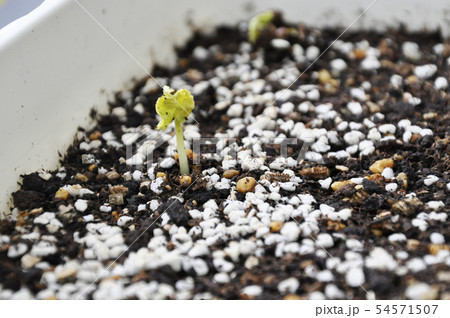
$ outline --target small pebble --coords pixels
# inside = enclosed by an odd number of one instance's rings
[[[362,107],[360,103],[358,102],[349,102],[347,105],[347,109],[354,115],[358,115],[362,114]]]
[[[361,67],[365,70],[376,70],[376,69],[380,68],[381,64],[379,60],[374,56],[367,56],[361,63]]]
[[[330,234],[326,233],[322,233],[317,236],[316,242],[315,242],[318,247],[324,248],[326,249],[331,247],[334,246],[334,242],[332,237]]]
[[[398,242],[405,241],[407,240],[406,236],[402,233],[395,233],[390,235],[389,234],[388,240],[392,242]]]
[[[169,169],[175,165],[176,163],[175,159],[170,157],[168,157],[164,159],[159,164],[161,168],[165,169]]]
[[[280,231],[280,234],[284,236],[288,241],[295,241],[298,239],[300,232],[300,225],[296,222],[288,222],[284,224]]]
[[[440,179],[437,176],[433,175],[429,175],[429,177],[428,175],[424,181],[424,183],[426,186],[430,186],[437,182]]]
[[[263,290],[261,286],[255,285],[249,285],[251,286],[247,286],[242,289],[242,294],[245,294],[249,296],[257,296],[261,295]]]
[[[442,77],[437,77],[434,83],[434,86],[439,90],[445,90],[448,86],[448,80],[446,78]]]
[[[133,220],[133,218],[129,216],[122,216],[118,219],[117,224],[117,225],[122,227],[123,226],[124,226],[129,222]]]
[[[437,70],[437,66],[433,64],[425,64],[427,65],[417,66],[414,69],[414,74],[418,77],[424,79],[428,79],[432,77],[436,72]]]
[[[347,66],[346,62],[342,59],[338,58],[340,59],[335,59],[330,62],[331,69],[337,72],[341,72],[345,70],[346,70]]]
[[[409,60],[415,62],[419,61],[421,59],[422,55],[419,49],[419,45],[417,43],[413,42],[404,42],[402,45],[402,52],[405,57]]]
[[[231,169],[229,170],[224,171],[223,176],[225,178],[230,179],[237,175],[239,175],[239,172],[240,171]]]
[[[112,114],[113,115],[119,118],[121,118],[125,117],[127,113],[125,108],[121,107],[116,107],[114,108],[113,108],[111,112]]]
[[[195,58],[196,59],[200,61],[206,60],[208,56],[209,55],[208,50],[201,46],[196,46],[193,51],[193,55]]]
[[[384,168],[382,172],[382,176],[386,179],[389,180],[394,178],[394,173],[392,169],[393,168],[387,167],[385,168]]]
[[[106,175],[107,179],[112,181],[116,180],[121,177],[120,176],[119,173],[118,173],[115,171],[110,171],[106,173]]]
[[[244,108],[242,104],[232,104],[227,111],[227,115],[231,117],[239,117],[242,115]]]
[[[354,183],[349,180],[345,180],[347,181],[337,181],[331,184],[331,188],[335,191],[337,191],[341,189],[343,187],[348,184],[350,184]]]
[[[39,257],[33,256],[29,254],[26,254],[22,256],[21,261],[21,265],[24,269],[28,269],[31,268],[41,261],[41,258]]]
[[[237,182],[236,186],[236,190],[242,193],[245,193],[254,189],[256,182],[256,180],[252,177],[244,177]]]
[[[425,283],[414,283],[407,287],[405,291],[405,295],[407,299],[414,300],[432,300],[437,299],[438,293],[439,293],[439,289],[438,288],[434,288],[429,285]]]
[[[276,38],[271,40],[271,44],[274,48],[282,50],[287,49],[290,47],[290,44],[288,40]]]
[[[309,46],[306,50],[306,57],[309,61],[313,61],[314,60],[319,56],[320,52],[319,48],[315,46]]]
[[[358,267],[354,267],[349,269],[345,275],[346,283],[351,287],[355,287],[353,288],[359,287],[363,284],[365,283],[365,277],[364,273],[362,269]]]
[[[63,200],[67,200],[69,196],[69,192],[64,189],[61,188],[56,192],[55,197],[56,199]]]
[[[290,293],[295,293],[295,292],[298,288],[300,285],[299,281],[295,278],[292,277],[282,281],[278,284],[278,291],[283,294]]]
[[[389,159],[384,159],[378,160],[370,166],[369,170],[374,173],[382,173],[385,168],[393,168],[394,166],[394,162],[392,159],[388,158]]]
[[[81,212],[84,212],[88,207],[87,200],[82,199],[78,199],[75,203],[74,205],[77,210]]]
[[[322,189],[329,189],[332,182],[332,180],[329,176],[329,178],[322,180],[320,180],[318,181],[321,186]]]
[[[439,233],[435,232],[434,232],[430,234],[430,239],[431,243],[436,244],[445,244],[445,239],[443,235]]]
[[[186,187],[188,187],[192,182],[192,178],[189,176],[180,176],[178,179],[179,182],[181,186]]]
[[[11,245],[8,250],[7,256],[10,258],[15,258],[20,256],[24,254],[28,251],[28,247],[26,244],[22,243],[18,243],[17,245]]]
[[[385,190],[389,192],[393,192],[392,193],[396,191],[398,186],[396,183],[389,183],[385,186]]]
[[[345,299],[345,295],[344,291],[340,290],[336,285],[332,284],[328,284],[325,288],[325,294],[328,300],[329,299]]]
[[[383,124],[378,127],[378,130],[383,134],[394,134],[396,132],[396,128],[395,125],[391,124]]]

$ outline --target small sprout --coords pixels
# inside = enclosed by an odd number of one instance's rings
[[[175,127],[177,143],[177,148],[179,157],[180,169],[181,175],[189,175],[189,168],[183,136],[182,125],[195,107],[194,99],[191,93],[185,89],[181,89],[175,92],[175,90],[168,86],[164,86],[163,91],[163,96],[159,97],[155,105],[156,111],[161,118],[161,119],[156,128],[164,131],[173,120],[175,123]]]
[[[255,43],[258,39],[262,30],[267,27],[268,24],[271,23],[275,15],[273,11],[266,11],[257,15],[250,20],[248,28],[248,34],[249,40],[251,43]]]

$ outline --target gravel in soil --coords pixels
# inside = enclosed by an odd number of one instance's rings
[[[279,15],[254,46],[247,42],[245,27],[218,28],[214,36],[195,35],[187,45],[178,51],[177,67],[173,71],[158,66],[153,72],[154,77],[138,81],[132,90],[118,93],[107,116],[95,115],[98,124],[89,131],[81,130],[56,171],[40,171],[23,176],[20,190],[12,194],[15,206],[10,217],[0,223],[0,298],[11,299],[328,299],[450,299],[449,279],[450,271],[448,220],[450,197],[449,94],[450,44],[437,33],[410,33],[403,29],[384,32],[347,32],[306,71],[302,73],[340,34],[339,30],[322,30],[284,23]],[[176,144],[173,127],[163,133],[154,129],[158,122],[153,105],[161,94],[160,84],[189,89],[195,97],[196,107],[185,125],[185,140],[191,146],[195,138],[218,138],[190,157],[192,185],[180,185],[178,178],[179,169],[175,160]],[[294,140],[286,147],[281,143],[287,138]],[[152,163],[144,154],[152,152]]]

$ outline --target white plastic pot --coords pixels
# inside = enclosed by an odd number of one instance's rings
[[[59,159],[58,152],[63,153],[71,143],[78,126],[89,125],[89,112],[93,107],[102,112],[107,111],[106,102],[113,92],[130,87],[133,78],[143,78],[154,64],[173,65],[175,57],[173,48],[183,44],[196,28],[207,31],[218,25],[225,24],[231,25],[246,20],[257,12],[269,8],[276,8],[282,10],[287,20],[306,23],[313,26],[348,27],[367,7],[372,6],[351,26],[351,30],[364,29],[382,29],[402,23],[412,30],[433,29],[440,28],[445,37],[450,34],[449,10],[448,0],[436,0],[427,2],[422,0],[337,1],[333,0],[315,1],[298,0],[286,1],[193,0],[189,1],[173,0],[160,1],[134,0],[123,1],[117,0],[47,0],[33,12],[0,30],[0,158],[1,162],[0,199],[0,215],[8,215],[11,192],[17,190],[21,174],[40,169],[56,169]]]

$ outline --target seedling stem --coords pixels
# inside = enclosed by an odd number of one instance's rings
[[[175,121],[175,125],[177,144],[177,148],[180,167],[180,174],[183,175],[190,175],[188,161],[185,147],[184,142],[183,132],[182,129],[182,125],[179,121]]]
[[[189,175],[189,167],[184,141],[182,125],[194,108],[195,106],[193,97],[189,91],[185,89],[181,89],[175,92],[175,90],[168,86],[164,86],[163,91],[163,95],[157,101],[155,107],[157,112],[161,119],[157,126],[157,129],[165,130],[173,120],[175,123],[175,127],[177,146],[179,163],[180,165],[180,175]]]

